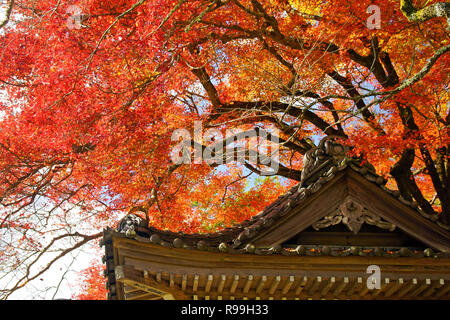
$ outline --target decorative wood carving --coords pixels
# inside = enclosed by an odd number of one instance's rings
[[[393,224],[383,220],[377,215],[365,209],[364,206],[359,203],[350,197],[341,204],[334,214],[329,215],[311,225],[316,230],[317,230],[341,223],[345,224],[349,230],[356,234],[359,232],[363,223],[374,225],[380,228],[392,231],[397,227]]]
[[[305,185],[307,180],[314,180],[315,177],[320,177],[323,173],[328,171],[331,167],[340,165],[345,158],[350,163],[355,164],[360,167],[363,167],[363,170],[375,173],[375,167],[365,160],[363,162],[363,157],[350,157],[347,155],[351,147],[344,145],[339,142],[343,138],[336,136],[327,136],[320,141],[317,147],[315,147],[306,152],[303,158],[303,168],[301,176],[301,180],[299,186],[301,187]]]
[[[119,225],[117,231],[123,233],[127,234],[126,235],[131,237],[135,235],[140,227],[146,227],[147,225],[147,221],[135,214],[127,214],[119,223]]]
[[[306,152],[303,159],[303,163],[304,167],[302,171],[301,180],[303,181],[308,178],[321,169],[325,167],[329,164],[335,164],[342,160],[346,155],[348,148],[339,143],[335,141],[336,137],[330,136],[321,140],[318,146]]]

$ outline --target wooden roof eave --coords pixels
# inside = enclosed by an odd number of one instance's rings
[[[440,272],[444,270],[448,273],[450,269],[450,258],[442,258],[438,259],[428,258],[402,257],[397,258],[389,257],[379,257],[373,256],[369,257],[357,256],[338,257],[328,256],[299,256],[271,255],[265,256],[250,254],[232,254],[216,252],[170,248],[150,243],[146,243],[120,237],[113,237],[113,245],[117,258],[114,265],[126,264],[129,262],[141,267],[159,271],[176,270],[180,272],[186,272],[190,270],[214,270],[226,273],[247,270],[273,271],[274,273],[291,272],[295,270],[310,270],[350,272],[356,270],[365,270],[367,266],[373,264],[386,267],[393,272],[409,270],[421,271],[431,273],[436,271]]]
[[[330,298],[378,298],[385,299],[392,295],[396,297],[403,297],[408,290],[417,291],[406,296],[419,298],[428,296],[445,297],[448,292],[448,284],[450,280],[450,258],[376,257],[349,256],[343,257],[319,256],[296,256],[276,255],[262,256],[251,254],[233,254],[165,247],[160,245],[126,238],[112,231],[110,235],[110,240],[106,245],[109,251],[115,252],[107,261],[108,271],[108,289],[115,294],[113,298],[127,299],[204,299],[209,297],[214,299],[241,298],[284,298],[311,297],[319,299],[324,296]],[[376,265],[380,267],[383,284],[382,289],[367,296],[368,292],[364,285],[367,276],[367,267],[371,265]],[[258,283],[265,288],[260,290]]]

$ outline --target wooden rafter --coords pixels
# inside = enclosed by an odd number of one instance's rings
[[[164,300],[185,299],[186,297],[181,293],[169,287],[150,278],[144,278],[143,273],[137,270],[130,266],[123,265],[121,266],[116,266],[115,269],[116,281],[136,288],[146,292],[153,295],[162,297]]]

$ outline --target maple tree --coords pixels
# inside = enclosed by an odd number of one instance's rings
[[[104,283],[104,279],[102,275],[104,267],[102,264],[96,263],[79,273],[79,279],[81,283],[82,283],[77,293],[73,294],[71,298],[78,300],[104,300],[107,294],[107,291]]]
[[[2,279],[14,274],[11,285],[0,291],[5,299],[48,270],[60,258],[100,237],[102,227],[112,226],[128,212],[139,212],[155,227],[187,232],[209,232],[250,218],[300,179],[303,156],[320,136],[338,136],[356,148],[351,151],[370,162],[406,200],[414,201],[425,214],[438,216],[443,223],[448,224],[450,202],[448,81],[449,77],[449,5],[438,1],[407,1],[229,0],[121,0],[110,2],[95,0],[64,1],[50,0],[10,0],[5,2],[4,19],[1,23],[0,118],[0,224]],[[173,164],[170,156],[178,142],[172,139],[173,131],[182,128],[193,131],[195,121],[202,121],[203,128],[214,128],[225,137],[225,130],[278,129],[280,146],[278,171],[272,176],[253,180],[263,172],[264,163],[233,162],[218,166],[205,163]],[[368,24],[370,4],[380,8],[380,28],[371,28]],[[84,274],[89,284],[97,284],[98,268],[94,267]],[[77,298],[100,298],[99,291],[87,290]],[[204,150],[209,143],[205,138],[195,142]],[[53,254],[38,268],[47,254]]]

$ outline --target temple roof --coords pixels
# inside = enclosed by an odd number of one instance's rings
[[[450,242],[449,226],[442,224],[437,216],[431,216],[422,212],[415,202],[405,201],[398,191],[385,188],[386,180],[375,173],[374,167],[359,159],[346,157],[347,149],[332,139],[326,138],[316,147],[305,154],[301,181],[251,219],[214,233],[192,234],[162,230],[149,226],[137,214],[129,214],[121,221],[117,230],[105,229],[101,245],[104,245],[108,295],[110,299],[244,299],[248,298],[303,299],[390,298],[432,298],[447,299],[449,290]],[[382,288],[371,292],[362,279],[369,264],[383,268]]]
[[[419,231],[420,240],[434,249],[444,252],[450,251],[449,226],[442,223],[437,215],[432,216],[423,212],[414,201],[408,201],[403,198],[398,191],[385,188],[386,179],[375,173],[373,166],[364,162],[360,159],[346,157],[346,148],[333,140],[324,138],[317,147],[307,152],[304,159],[304,167],[301,181],[255,216],[238,224],[213,233],[199,233],[189,234],[158,229],[151,226],[146,226],[138,216],[132,214],[127,216],[121,223],[117,231],[128,237],[147,242],[156,243],[168,247],[229,252],[268,253],[281,253],[278,243],[271,243],[263,249],[256,249],[251,245],[254,239],[293,214],[302,215],[302,210],[297,210],[303,204],[310,203],[316,194],[327,192],[331,184],[335,184],[337,188],[344,189],[342,178],[352,177],[355,183],[362,188],[357,191],[348,191],[344,198],[358,198],[362,192],[369,190],[371,196],[377,191],[397,205],[398,212],[382,218],[395,220],[407,210],[416,225],[411,228],[421,228],[424,223],[428,229]],[[320,208],[323,213],[315,217],[318,220],[325,217],[328,208]],[[436,232],[441,235],[440,239],[430,239],[431,234]],[[402,228],[402,221],[393,221],[398,227]],[[364,206],[368,205],[364,201],[358,200]],[[342,183],[336,185],[337,180]],[[307,227],[316,221],[312,221]],[[370,202],[376,201],[374,198]]]

